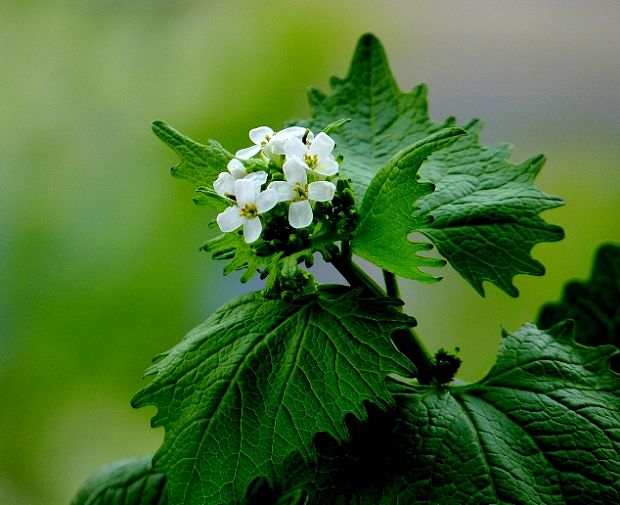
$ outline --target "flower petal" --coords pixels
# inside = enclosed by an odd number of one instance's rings
[[[234,158],[230,160],[227,166],[229,173],[236,179],[241,179],[247,175],[247,171],[239,159]]]
[[[276,192],[278,201],[280,202],[293,200],[295,195],[293,191],[293,186],[289,182],[283,181],[275,181],[270,183],[266,190],[273,190]]]
[[[260,192],[260,185],[258,181],[256,181],[245,179],[239,179],[235,181],[235,194],[237,199],[237,203],[240,208],[244,207],[250,203],[255,203],[257,197]]]
[[[308,200],[300,200],[290,204],[288,216],[289,223],[292,227],[297,229],[306,227],[311,224],[313,217],[312,208]]]
[[[261,185],[266,183],[268,175],[267,172],[263,171],[255,171],[257,172],[252,172],[248,174],[245,178],[247,180],[257,181]]]
[[[244,239],[246,243],[251,243],[257,240],[260,236],[262,229],[262,225],[260,220],[257,216],[253,218],[244,218]]]
[[[309,184],[308,189],[308,196],[309,200],[321,202],[325,202],[330,201],[333,199],[335,193],[336,187],[334,184],[328,181],[317,181]]]
[[[218,179],[213,183],[214,191],[221,196],[225,197],[228,195],[235,195],[235,179],[230,173],[226,172],[221,172],[218,177]]]
[[[260,145],[255,145],[250,147],[239,150],[235,153],[235,156],[240,159],[248,159],[257,154],[261,149]]]
[[[306,146],[300,139],[296,137],[290,137],[284,145],[284,153],[288,156],[296,156],[301,157],[309,151]]]
[[[266,137],[269,136],[269,137],[273,136],[274,132],[270,127],[265,126],[262,126],[251,129],[249,133],[249,137],[254,144],[260,145],[262,141],[266,140]]]
[[[326,157],[330,155],[335,145],[335,141],[324,132],[320,132],[314,139],[309,149],[309,153],[318,155],[320,159],[321,158]]]
[[[235,205],[227,208],[223,212],[219,213],[216,219],[219,227],[222,232],[230,232],[235,230],[243,224],[245,218],[241,215],[239,207]]]
[[[330,176],[335,174],[338,172],[339,168],[337,161],[331,155],[321,160],[319,164],[314,171],[319,174],[326,176]]]
[[[307,164],[299,158],[295,156],[287,157],[287,161],[283,164],[283,171],[287,181],[292,185],[298,183],[304,186],[307,184],[307,176],[306,174]]]
[[[277,204],[278,200],[278,196],[275,190],[271,189],[267,189],[259,194],[256,199],[256,208],[259,214],[265,213],[273,208]]]
[[[289,138],[292,137],[296,137],[301,139],[305,133],[307,128],[302,126],[292,126],[283,129],[279,131],[276,135],[285,135]]]
[[[301,139],[305,133],[306,128],[298,126],[294,126],[292,127],[288,127],[278,132],[273,136],[269,142],[269,146],[271,151],[275,154],[281,155],[285,154],[284,145],[289,138],[295,137]]]

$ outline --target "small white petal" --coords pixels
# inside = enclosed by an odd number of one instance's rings
[[[286,138],[293,137],[297,137],[301,139],[305,133],[306,132],[306,128],[301,126],[291,126],[279,131],[276,135],[284,135],[288,137]]]
[[[256,128],[251,129],[249,133],[249,138],[256,144],[260,145],[262,141],[265,141],[267,136],[271,137],[274,133],[272,129],[266,126],[261,126]]]
[[[309,144],[311,144],[314,140],[315,137],[313,132],[311,131],[307,134],[306,138],[306,142]]]
[[[321,160],[319,166],[316,167],[315,172],[325,176],[329,176],[333,175],[337,173],[339,168],[336,160],[331,156]]]
[[[314,138],[308,152],[312,155],[315,154],[321,158],[326,157],[330,155],[335,145],[333,139],[323,132],[321,132]]]
[[[257,181],[261,185],[266,183],[268,175],[267,172],[263,171],[255,171],[257,172],[252,172],[248,174],[245,178],[247,180]]]
[[[239,179],[235,181],[235,193],[237,201],[238,206],[242,208],[251,203],[255,203],[257,197],[260,192],[260,184],[256,181],[244,179]]]
[[[306,130],[304,127],[295,126],[286,128],[274,134],[268,144],[269,149],[272,153],[280,155],[285,155],[284,146],[287,140],[293,137],[301,139],[303,136]]]
[[[283,171],[287,181],[292,185],[298,183],[304,186],[307,184],[307,177],[306,173],[307,165],[299,158],[294,156],[287,159],[283,166]]]
[[[235,230],[240,227],[243,223],[245,218],[244,219],[241,215],[239,206],[231,206],[222,212],[218,214],[216,219],[219,227],[222,232],[230,232]]]
[[[278,200],[278,196],[275,190],[267,189],[258,195],[256,199],[256,208],[259,214],[265,213],[273,208],[277,204]]]
[[[262,229],[262,225],[260,220],[257,216],[253,218],[244,218],[244,239],[246,243],[252,243],[257,240],[260,236]]]
[[[284,181],[275,181],[270,183],[266,190],[274,190],[277,194],[278,201],[280,202],[293,200],[295,196],[292,185],[288,182]]]
[[[261,149],[260,145],[255,145],[250,147],[239,150],[235,153],[235,156],[240,159],[248,159],[257,154]]]
[[[234,195],[235,189],[235,178],[231,174],[226,172],[219,173],[219,175],[217,180],[213,183],[214,190],[221,196]]]
[[[284,145],[284,151],[287,156],[294,156],[303,157],[308,151],[307,147],[299,138],[295,137],[290,137]]]
[[[334,184],[328,181],[317,181],[309,184],[308,189],[308,198],[313,201],[324,202],[330,201],[333,199],[336,188]]]
[[[313,217],[312,208],[308,200],[300,200],[290,204],[288,216],[289,220],[289,223],[292,227],[297,229],[306,227],[311,224]]]
[[[230,160],[227,166],[229,173],[236,179],[241,179],[247,175],[247,171],[239,159],[234,158]]]

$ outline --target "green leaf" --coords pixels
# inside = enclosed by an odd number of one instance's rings
[[[218,212],[221,212],[226,209],[229,205],[229,201],[218,194],[212,189],[208,187],[200,187],[195,190],[201,195],[193,198],[194,203],[199,206],[208,206]]]
[[[301,471],[291,463],[284,490],[305,489],[311,494],[310,504],[336,503],[347,504],[433,504],[588,505],[620,503],[620,377],[609,369],[609,358],[615,352],[612,346],[585,347],[575,343],[572,337],[572,325],[564,323],[546,333],[528,324],[513,334],[505,334],[495,366],[480,383],[466,386],[434,387],[420,386],[407,381],[395,381],[391,387],[397,405],[392,415],[370,416],[371,426],[362,425],[352,431],[352,440],[343,445],[318,440],[319,454],[316,464],[310,463]]]
[[[562,299],[559,303],[544,306],[538,318],[540,327],[546,328],[554,325],[561,320],[570,319],[574,320],[576,324],[576,340],[587,345],[593,345],[612,344],[620,348],[620,245],[607,244],[600,247],[596,255],[590,279],[586,282],[571,282],[566,285]]]
[[[572,325],[564,322],[546,333],[528,324],[513,334],[505,334],[496,364],[479,384],[442,390],[404,385],[394,388],[402,413],[401,436],[409,447],[415,447],[415,465],[404,464],[408,471],[388,489],[406,503],[485,503],[542,505],[563,504],[600,504],[617,503],[620,497],[620,377],[609,369],[609,360],[614,350],[610,347],[587,348],[575,343],[572,334]]]
[[[193,141],[162,121],[154,121],[152,125],[153,132],[180,157],[181,162],[171,168],[172,175],[180,179],[185,180],[197,186],[212,187],[220,172],[226,171],[228,162],[234,157],[214,140],[209,140],[206,146]]]
[[[311,108],[312,117],[309,122],[312,128],[318,130],[343,118],[352,120],[329,133],[337,143],[334,153],[345,157],[339,171],[343,176],[352,180],[352,186],[358,202],[361,202],[373,178],[384,165],[405,147],[412,145],[429,135],[453,124],[452,120],[436,125],[428,118],[425,88],[418,87],[408,94],[400,91],[390,70],[382,45],[373,35],[367,34],[361,38],[355,51],[348,76],[344,79],[333,77],[330,82],[334,93],[329,97],[317,89],[310,89],[308,96]]]
[[[137,459],[118,462],[100,469],[93,474],[80,488],[77,494],[72,501],[70,505],[167,505],[166,479],[164,474],[154,471],[151,464],[152,456],[147,456]]]
[[[365,419],[364,401],[371,401],[385,407],[392,402],[384,379],[389,373],[410,374],[413,366],[396,349],[389,337],[394,330],[411,327],[415,322],[395,307],[397,301],[386,299],[364,299],[358,290],[334,287],[321,290],[321,295],[297,304],[276,300],[266,300],[256,293],[241,297],[221,308],[204,323],[191,332],[147,372],[156,378],[133,398],[133,406],[155,405],[159,409],[151,424],[166,428],[164,444],[155,456],[154,466],[167,474],[170,503],[235,503],[242,499],[249,484],[257,477],[264,476],[271,482],[283,473],[282,463],[293,452],[298,451],[306,458],[313,458],[312,439],[317,432],[327,432],[340,441],[347,436],[343,418],[348,414]]]
[[[446,263],[442,260],[420,256],[418,252],[433,248],[429,243],[414,243],[407,238],[409,234],[422,228],[428,224],[426,218],[413,218],[414,205],[417,200],[433,191],[433,185],[416,182],[418,169],[425,159],[434,152],[448,146],[467,132],[456,128],[449,128],[429,136],[399,153],[381,169],[371,182],[360,210],[361,219],[354,236],[352,243],[353,252],[380,267],[401,276],[425,282],[431,282],[436,279],[418,268],[427,266],[436,267]]]
[[[542,265],[530,257],[531,249],[536,243],[559,240],[564,236],[561,228],[547,224],[537,216],[541,211],[559,206],[563,203],[559,198],[549,196],[533,188],[532,183],[543,162],[543,157],[536,157],[517,166],[506,161],[511,151],[508,146],[486,148],[480,145],[478,139],[479,123],[475,121],[464,126],[470,133],[429,158],[420,168],[420,180],[435,184],[436,191],[419,199],[413,221],[431,223],[419,231],[425,234],[451,264],[480,294],[484,294],[482,283],[487,279],[514,297],[519,293],[512,283],[512,276],[522,273],[540,275],[544,272]],[[357,46],[348,76],[344,79],[333,78],[331,82],[333,92],[330,96],[313,89],[308,92],[312,113],[311,126],[316,129],[344,117],[352,120],[331,133],[337,145],[334,154],[343,157],[340,173],[351,180],[358,202],[362,202],[374,176],[404,147],[412,145],[430,135],[455,124],[454,117],[438,124],[429,118],[426,86],[420,85],[407,94],[400,91],[391,73],[383,47],[373,35],[364,35]],[[408,213],[403,219],[411,220]]]
[[[544,266],[529,255],[532,247],[538,243],[562,240],[564,234],[560,227],[548,224],[537,215],[542,211],[563,205],[563,200],[545,194],[534,187],[533,183],[544,162],[544,156],[538,156],[518,165],[509,164],[506,160],[510,151],[509,146],[483,147],[477,142],[480,123],[475,122],[465,128],[472,134],[459,140],[445,150],[437,152],[420,169],[420,178],[435,183],[435,191],[418,202],[417,219],[432,218],[429,225],[421,230],[436,246],[438,250],[450,263],[480,294],[484,296],[483,280],[491,281],[511,296],[518,296],[518,291],[511,279],[517,274],[543,275]]]

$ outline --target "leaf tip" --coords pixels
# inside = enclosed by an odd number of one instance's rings
[[[361,36],[358,42],[358,46],[369,47],[377,46],[381,46],[381,43],[378,38],[373,33],[367,32]]]
[[[547,330],[545,331],[550,335],[561,341],[568,341],[572,342],[574,338],[576,325],[574,320],[568,319],[557,323]]]
[[[151,128],[154,133],[162,140],[166,133],[168,133],[173,129],[167,123],[161,120],[154,120],[151,124]]]

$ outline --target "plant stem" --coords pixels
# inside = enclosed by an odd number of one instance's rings
[[[386,270],[383,270],[384,283],[385,283],[387,295],[391,297],[400,298],[400,292],[396,276],[395,274]]]
[[[380,297],[385,297],[386,295],[385,291],[371,278],[366,274],[367,273],[349,258],[340,256],[332,258],[331,262],[338,271],[352,287],[365,287],[373,296]]]
[[[430,383],[432,379],[433,365],[427,351],[419,338],[413,329],[406,331],[394,332],[393,337],[395,345],[418,367],[418,379],[420,383],[425,384]],[[384,281],[387,295],[391,297],[400,299],[400,291],[396,275],[386,270],[383,270]]]
[[[398,298],[398,286],[394,274],[384,271],[387,293],[354,262],[353,262],[349,251],[348,244],[343,244],[343,255],[332,257],[331,262],[352,287],[363,287],[374,296],[379,297],[389,296]],[[422,384],[430,384],[433,377],[433,365],[429,355],[412,329],[401,329],[393,332],[392,338],[396,347],[417,367],[417,379]],[[388,281],[389,276],[393,277]]]

